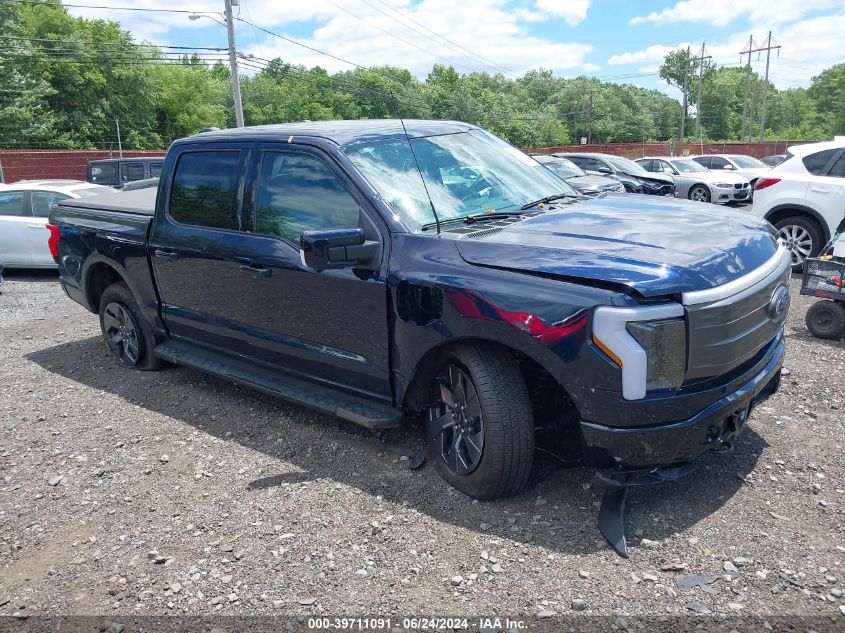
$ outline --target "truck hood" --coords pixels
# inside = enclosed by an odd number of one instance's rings
[[[538,274],[548,274],[578,281],[586,280],[614,287],[623,286],[644,297],[656,297],[711,288],[729,282],[750,272],[771,258],[778,249],[777,234],[767,223],[746,213],[676,199],[632,194],[610,194],[605,197],[554,206],[545,212],[502,228],[485,231],[479,224],[478,236],[464,235],[455,241],[460,257],[471,264]]]

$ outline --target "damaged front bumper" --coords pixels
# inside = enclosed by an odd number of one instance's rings
[[[690,418],[683,421],[644,426],[615,427],[584,420],[580,422],[585,463],[595,468],[619,471],[643,471],[687,462],[707,452],[722,447],[742,431],[754,406],[778,390],[784,354],[784,343],[782,337],[766,357],[763,367],[749,380]]]

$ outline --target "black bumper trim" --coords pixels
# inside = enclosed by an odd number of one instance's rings
[[[620,470],[639,470],[655,468],[688,461],[720,446],[740,433],[744,427],[752,407],[777,391],[780,383],[780,371],[785,353],[782,340],[776,350],[762,369],[749,381],[731,393],[710,405],[690,419],[668,424],[633,428],[612,427],[584,420],[580,422],[585,463],[596,468]]]

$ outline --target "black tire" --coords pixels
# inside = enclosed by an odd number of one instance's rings
[[[805,320],[809,331],[815,336],[819,338],[826,339],[839,340],[845,333],[845,306],[840,302],[824,300],[815,303],[808,309]]]
[[[691,187],[688,193],[688,198],[695,201],[707,203],[711,202],[711,194],[709,188],[701,184]]]
[[[534,423],[528,390],[514,357],[503,349],[479,344],[469,343],[458,346],[440,356],[432,385],[433,394],[437,404],[429,409],[426,426],[426,436],[432,459],[438,472],[448,483],[471,497],[486,500],[514,495],[521,491],[528,479],[532,467],[534,447]],[[477,423],[468,421],[469,417],[465,415],[462,423],[456,406],[451,408],[444,402],[442,387],[446,375],[454,367],[468,379],[467,392],[475,391],[479,413]],[[466,446],[470,445],[469,436],[479,437],[481,441],[477,451],[477,460],[468,472],[460,473],[450,464],[445,452],[461,429],[461,424],[465,430]],[[475,406],[470,395],[467,399],[469,409]],[[444,424],[457,424],[451,428],[443,428]],[[449,452],[449,458],[454,456],[453,447]],[[459,396],[457,386],[453,396]]]
[[[118,282],[106,288],[101,297],[99,309],[100,323],[104,341],[109,352],[123,365],[134,369],[150,371],[161,368],[161,361],[154,356],[155,339],[150,326],[142,317],[133,294],[124,282]]]
[[[823,239],[818,225],[811,220],[798,216],[781,219],[774,226],[778,231],[781,241],[789,250],[792,262],[792,272],[802,273],[805,259],[817,256],[823,246]]]

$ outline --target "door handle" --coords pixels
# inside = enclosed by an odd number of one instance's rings
[[[168,261],[173,261],[179,259],[179,254],[175,252],[162,250],[157,248],[154,252],[154,256],[158,258],[164,259]]]
[[[830,193],[831,189],[827,188],[819,187],[810,187],[810,191],[816,193]]]
[[[26,226],[28,227],[26,228],[35,229],[45,229],[46,227],[45,225],[35,224],[30,224]]]
[[[251,264],[244,264],[239,267],[242,271],[246,272],[255,278],[269,278],[272,273],[272,269],[269,268],[257,267]]]

